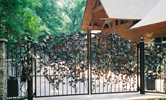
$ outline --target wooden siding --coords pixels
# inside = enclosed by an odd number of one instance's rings
[[[124,24],[120,24],[120,20],[126,20],[124,19],[110,19],[100,20],[108,17],[105,16],[107,16],[105,10],[103,9],[98,10],[93,13],[92,10],[96,8],[94,7],[97,7],[96,2],[96,0],[87,0],[86,11],[85,9],[84,17],[82,23],[81,29],[83,30],[87,30],[91,31],[92,30],[102,30],[100,31],[104,34],[108,33],[116,33],[120,34],[122,38],[126,38],[134,41],[139,42],[141,37],[143,37],[145,33],[153,33],[153,37],[164,36],[166,36],[166,22],[162,22],[155,24],[145,26],[133,29],[129,29],[131,25],[132,25],[134,20],[130,19],[126,19],[130,21],[129,22]],[[108,20],[113,23],[112,26],[114,27],[110,28],[103,29],[104,25],[106,21],[104,20]],[[90,25],[91,21],[91,18],[93,22],[92,24],[94,25]],[[116,20],[118,20],[118,24],[116,27]],[[87,28],[88,26],[88,30]],[[95,26],[96,25],[98,26]]]
[[[162,23],[158,23],[146,26],[138,28],[139,29],[139,33],[143,34],[146,33],[153,33],[153,37],[164,36],[166,35],[166,22],[160,22]]]
[[[152,38],[160,36],[165,36],[166,34],[166,22],[156,23],[158,24],[150,25],[134,29],[126,29],[131,26],[133,22],[131,21],[130,21],[127,23],[116,26],[116,34],[117,32],[120,36],[121,35],[122,38],[126,38],[132,40],[136,42],[139,42],[141,37],[144,37],[144,34],[147,33],[153,33],[153,37]],[[107,29],[103,29],[102,32],[103,33],[105,34],[106,32],[108,33],[112,33],[112,32],[109,28]]]
[[[84,14],[83,20],[82,23],[81,30],[86,30],[86,27],[83,26],[88,26],[89,24],[90,19],[91,21],[91,17],[93,6],[92,6],[95,1],[96,0],[87,0],[87,3],[86,8]]]

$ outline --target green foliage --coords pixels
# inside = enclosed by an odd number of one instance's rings
[[[81,31],[80,29],[84,12],[86,1],[84,0],[33,0],[0,0],[0,38],[3,38],[8,39],[9,42],[18,42],[18,40],[25,41],[26,41],[28,36],[31,36],[33,40],[37,41],[42,39],[46,37],[48,35],[58,35],[61,33],[70,33],[74,31]]]
[[[17,41],[21,39],[26,39],[25,37],[32,35],[30,36],[32,36],[38,32],[39,28],[40,19],[36,14],[35,10],[33,10],[37,5],[38,4],[38,0],[1,0],[0,3],[0,22],[3,27],[5,27],[4,32],[1,32],[0,37],[5,38],[9,40],[9,42]]]
[[[66,33],[69,33],[67,32],[71,33],[73,31],[81,31],[81,25],[83,17],[86,4],[86,0],[60,0],[61,3],[60,10],[64,16],[64,26],[66,27],[63,27],[63,31]]]
[[[63,18],[62,14],[58,11],[58,4],[57,0],[40,0],[40,6],[37,7],[36,10],[37,15],[40,16],[41,20],[42,18],[41,24],[40,31],[42,34],[41,38],[42,37],[46,37],[44,36],[48,35],[52,34],[57,35],[61,33],[61,29],[63,25],[62,22]]]

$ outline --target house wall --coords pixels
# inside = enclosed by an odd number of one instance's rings
[[[145,26],[141,28],[139,28],[139,33],[153,33],[153,37],[164,36],[166,36],[166,22],[163,22],[159,23],[151,25]]]
[[[105,29],[101,28],[103,29],[101,30],[103,34],[109,33],[107,34],[112,33],[118,33],[122,38],[126,38],[137,42],[140,40],[140,35],[138,35],[138,29],[134,30],[130,30],[126,28],[129,28],[133,23],[133,22],[131,19],[128,23],[122,24],[120,24],[120,20],[118,20],[118,24],[116,27],[116,21],[115,20],[110,22],[113,22],[113,28],[112,29],[110,28]]]
[[[115,32],[119,34],[119,36],[120,34],[122,38],[126,38],[132,40],[136,42],[140,42],[140,38],[146,36],[143,34],[148,33],[153,33],[152,36],[152,38],[160,36],[166,36],[166,22],[163,22],[152,25],[144,26],[139,28],[133,29],[126,29],[129,28],[133,23],[133,21],[131,20],[127,23],[119,25],[121,24],[119,23],[116,27],[115,25],[116,29],[115,27],[113,31],[111,28],[104,29],[102,28],[101,30],[103,34],[109,33],[113,33]],[[115,24],[115,21],[112,22]],[[118,21],[120,22],[120,20]]]

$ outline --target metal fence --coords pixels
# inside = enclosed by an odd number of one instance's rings
[[[27,58],[25,54],[26,54],[25,52],[27,49],[27,43],[20,43],[22,44],[16,43],[6,43],[7,51],[6,50],[7,55],[6,58],[7,74],[7,87],[8,91],[7,96],[8,98],[6,99],[20,99],[27,98],[27,84],[23,74],[23,66],[27,65],[26,64]]]
[[[63,96],[70,95],[85,95],[90,94],[111,93],[134,92],[140,91],[141,95],[147,92],[158,92],[165,93],[165,53],[158,51],[157,44],[151,45],[144,44],[143,38],[139,44],[133,41],[122,38],[117,34],[111,34],[107,35],[99,33],[95,34],[74,33],[70,35],[61,34],[60,36],[49,36],[39,42],[33,43],[30,37],[27,43],[6,43],[7,51],[6,53],[7,57],[6,61],[8,82],[8,95],[7,99],[26,99],[31,100],[35,97]],[[155,86],[160,86],[159,88]]]
[[[164,93],[166,92],[165,87],[166,84],[165,83],[166,78],[165,76],[165,72],[166,68],[165,70],[166,64],[165,65],[166,58],[165,51],[161,50],[161,45],[166,45],[166,43],[147,43],[149,44],[145,44],[145,91],[147,92],[151,92]]]

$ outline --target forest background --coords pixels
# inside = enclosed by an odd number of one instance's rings
[[[86,0],[0,0],[0,38],[4,38],[8,40],[10,42],[15,42],[22,41],[22,42],[26,41],[28,36],[31,36],[34,41],[38,41],[44,38],[48,35],[54,35],[58,36],[62,33],[69,34],[74,31],[81,32],[85,32],[80,30],[81,26],[85,8],[86,4]]]

